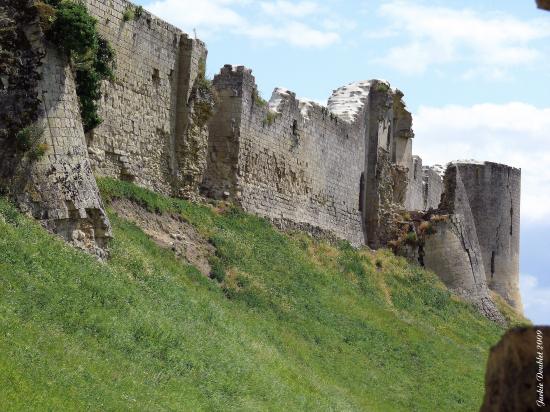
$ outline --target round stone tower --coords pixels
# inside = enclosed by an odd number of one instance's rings
[[[479,243],[481,250],[488,287],[500,295],[521,314],[523,309],[519,289],[519,253],[520,231],[520,198],[521,170],[501,164],[489,162],[479,163],[469,162],[454,162],[462,179],[468,199],[475,224]]]

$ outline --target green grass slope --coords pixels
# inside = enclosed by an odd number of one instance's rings
[[[386,252],[357,251],[343,243],[339,246],[313,241],[304,235],[283,235],[264,220],[230,209],[223,211],[165,198],[126,183],[106,180],[100,181],[105,198],[127,197],[154,211],[181,214],[218,248],[213,264],[218,281],[205,278],[196,269],[177,260],[171,251],[160,249],[139,228],[110,212],[115,234],[108,263],[100,263],[49,235],[36,223],[18,214],[6,201],[0,201],[0,404],[2,410],[267,410],[476,411],[482,402],[484,370],[489,348],[504,331],[450,295],[434,275]]]

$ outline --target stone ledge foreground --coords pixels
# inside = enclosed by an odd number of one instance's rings
[[[497,345],[492,348],[488,361],[485,382],[485,397],[480,412],[493,412],[546,411],[550,410],[550,326],[536,326],[511,329],[505,334]]]

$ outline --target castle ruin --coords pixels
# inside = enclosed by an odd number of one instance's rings
[[[132,182],[165,195],[195,199],[203,197],[231,200],[249,212],[268,218],[279,227],[304,230],[314,234],[348,240],[353,246],[386,247],[413,231],[415,240],[400,248],[404,254],[437,273],[449,288],[474,303],[485,315],[498,321],[502,319],[490,296],[489,289],[499,294],[520,313],[522,309],[519,293],[519,228],[520,170],[494,163],[454,162],[443,170],[422,165],[422,159],[412,154],[412,117],[403,100],[403,93],[381,80],[355,82],[334,91],[325,106],[297,98],[293,92],[277,87],[268,103],[260,98],[252,71],[244,66],[225,65],[211,82],[217,98],[213,115],[203,116],[205,96],[200,93],[199,83],[207,55],[206,45],[145,11],[138,19],[127,21],[123,13],[133,5],[123,0],[84,0],[89,13],[97,19],[100,34],[112,44],[117,57],[116,79],[103,82],[99,110],[103,123],[85,135],[80,117],[73,73],[66,57],[44,38],[29,3],[12,1],[0,6],[0,18],[13,28],[14,37],[0,38],[0,44],[8,59],[0,64],[0,185],[22,208],[44,222],[48,228],[78,246],[102,255],[111,232],[94,176],[108,176]],[[29,122],[39,125],[48,148],[46,155],[34,163],[20,157],[9,145],[10,136]],[[418,229],[429,225],[431,230],[420,233]]]

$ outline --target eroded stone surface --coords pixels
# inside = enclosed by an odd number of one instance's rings
[[[490,297],[487,286],[480,247],[474,230],[470,230],[463,215],[457,214],[448,216],[446,220],[432,223],[435,234],[427,236],[423,248],[423,263],[425,267],[435,272],[450,290],[474,304],[483,315],[498,323],[505,324],[505,320]]]

